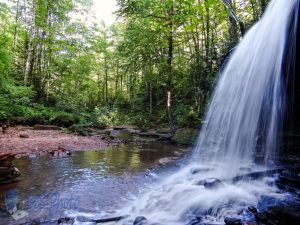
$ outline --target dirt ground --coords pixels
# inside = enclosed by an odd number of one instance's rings
[[[33,128],[27,127],[22,127],[9,127],[5,134],[0,133],[0,154],[3,153],[21,154],[32,153],[37,154],[59,149],[63,149],[72,151],[85,150],[93,150],[105,148],[107,144],[102,140],[100,136],[85,137],[74,134],[69,134],[65,132],[58,130],[33,130]],[[28,138],[24,138],[20,137],[20,135],[26,137]]]

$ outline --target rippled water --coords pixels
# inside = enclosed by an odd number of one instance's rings
[[[71,156],[63,157],[54,157],[49,154],[41,156],[22,157],[14,160],[14,163],[21,172],[20,181],[9,185],[0,186],[0,206],[4,207],[4,199],[8,190],[16,190],[19,200],[19,209],[24,210],[30,214],[27,219],[31,220],[35,218],[39,220],[48,220],[63,217],[65,211],[72,210],[83,212],[109,211],[112,207],[116,207],[129,198],[131,194],[138,194],[138,187],[143,186],[146,180],[145,176],[158,162],[160,158],[175,156],[174,151],[182,151],[179,147],[154,143],[149,144],[137,145],[121,145],[118,147],[110,147],[106,149],[97,151],[83,151],[73,152]],[[0,215],[0,224],[7,225],[8,221],[13,222],[12,218],[8,218],[4,213]]]

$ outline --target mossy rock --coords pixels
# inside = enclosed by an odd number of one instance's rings
[[[188,145],[192,144],[195,139],[197,132],[197,130],[196,129],[188,128],[184,128],[176,130],[175,134],[172,138],[172,141],[178,144]]]
[[[74,133],[76,133],[82,136],[88,136],[89,134],[89,130],[88,132],[89,127],[87,125],[79,124],[77,125],[73,125],[68,128],[68,130]]]

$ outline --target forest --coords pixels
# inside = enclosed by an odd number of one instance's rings
[[[117,21],[109,27],[103,21],[98,23],[86,23],[84,19],[94,16],[89,13],[94,3],[90,0],[10,0],[0,3],[0,121],[5,122],[21,118],[26,125],[43,124],[51,124],[67,127],[77,124],[83,127],[97,127],[101,128],[113,125],[128,124],[144,127],[167,126],[173,130],[179,127],[198,127],[210,96],[216,75],[231,52],[248,29],[260,19],[267,5],[268,0],[118,0]]]

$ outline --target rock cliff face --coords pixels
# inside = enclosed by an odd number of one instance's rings
[[[298,19],[298,29],[297,40],[296,59],[295,71],[294,80],[294,104],[293,117],[295,122],[295,126],[297,129],[299,133],[300,129],[300,16]]]
[[[291,24],[289,42],[289,44],[286,49],[286,60],[285,65],[284,78],[286,82],[287,88],[287,97],[286,112],[284,120],[284,143],[284,151],[295,153],[300,153],[300,138],[299,140],[300,134],[300,15],[298,18],[297,31],[296,42],[296,46],[293,46],[293,40],[291,36],[294,25],[295,24]],[[292,53],[296,55],[295,64],[291,64],[291,61],[289,57]]]

